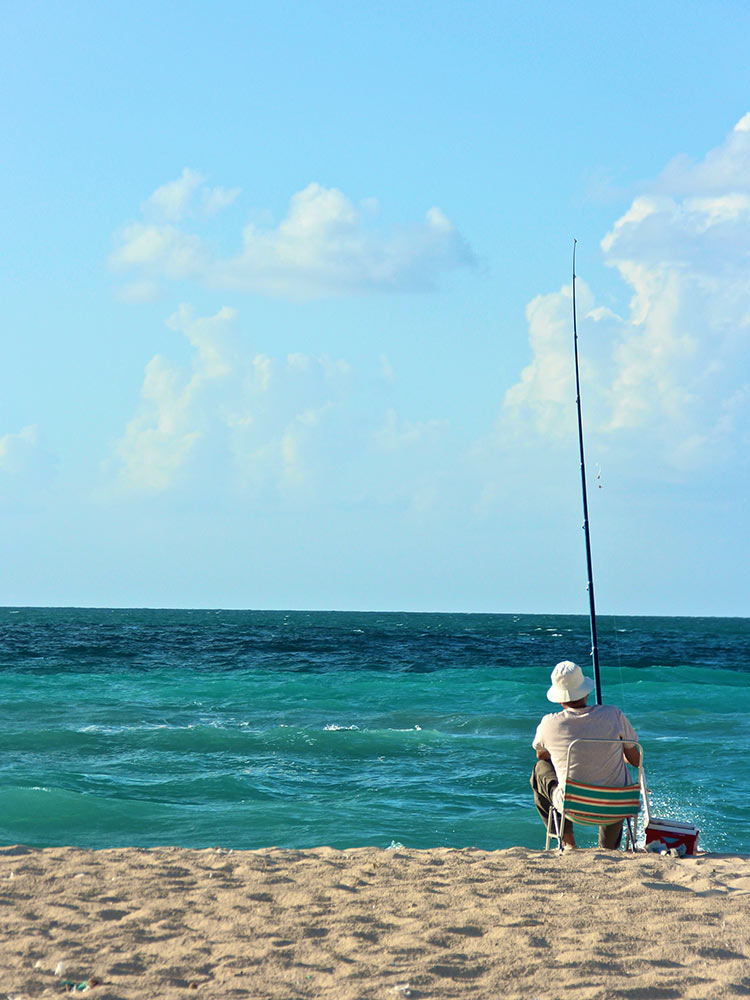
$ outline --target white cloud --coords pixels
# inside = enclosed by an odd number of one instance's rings
[[[406,420],[400,420],[397,413],[394,409],[389,409],[386,413],[384,423],[373,433],[373,439],[377,447],[386,452],[399,452],[413,449],[428,444],[433,444],[440,441],[444,432],[448,427],[448,422],[443,420],[437,420],[413,422]]]
[[[185,217],[196,192],[203,185],[204,177],[196,171],[186,167],[179,178],[161,186],[154,191],[147,202],[147,209],[158,217],[171,222],[179,222]]]
[[[137,270],[144,280],[192,278],[209,287],[297,299],[322,296],[389,291],[420,291],[432,289],[442,271],[473,264],[472,250],[439,208],[428,209],[423,220],[382,233],[369,225],[378,207],[374,200],[365,200],[360,210],[341,191],[314,183],[292,196],[287,215],[276,227],[262,228],[250,223],[242,230],[242,249],[237,255],[224,257],[209,251],[200,236],[176,224],[186,216],[188,208],[202,182],[202,176],[186,169],[181,178],[158,189],[147,203],[151,215],[160,214],[160,218],[128,223],[119,233],[109,262],[117,270]],[[205,196],[204,207],[209,212],[232,202],[239,191],[216,188]]]
[[[39,431],[37,425],[30,425],[15,433],[8,433],[0,438],[0,470],[7,474],[15,474],[22,470],[27,464],[28,456],[36,450],[39,440]]]
[[[167,325],[191,344],[190,364],[181,366],[158,354],[147,365],[136,411],[114,449],[115,474],[121,492],[149,496],[178,494],[191,502],[243,500],[297,505],[323,504],[337,510],[343,505],[375,502],[408,510],[425,509],[448,492],[437,485],[455,475],[455,460],[445,450],[449,428],[445,422],[403,420],[392,406],[384,413],[380,378],[361,378],[346,361],[296,352],[277,358],[251,348],[239,329],[235,312],[225,307],[211,317],[198,317],[184,305],[169,318]]]
[[[695,163],[685,156],[676,157],[665,169],[653,186],[655,190],[677,195],[686,195],[697,193],[712,195],[746,189],[748,173],[750,169],[750,112],[741,118],[721,145],[709,151],[701,162]]]
[[[397,381],[397,376],[389,359],[386,354],[382,353],[380,357],[381,373],[383,380],[390,385],[395,385]]]
[[[589,423],[611,447],[639,435],[640,455],[658,456],[680,468],[725,459],[736,453],[748,432],[748,365],[750,358],[750,136],[745,116],[720,147],[709,152],[701,163],[674,160],[653,186],[653,192],[638,196],[601,241],[606,263],[615,268],[632,293],[628,314],[621,317],[597,305],[589,291],[578,297],[585,402]],[[525,428],[550,437],[569,430],[573,417],[572,324],[569,287],[556,294],[539,296],[526,310],[533,359],[506,396],[498,433],[508,435]]]
[[[7,433],[0,438],[0,495],[3,499],[14,498],[18,499],[42,488],[50,481],[55,469],[55,458],[44,445],[38,425],[29,425],[14,433]]]
[[[221,187],[217,187],[212,189],[205,189],[203,193],[202,207],[205,214],[210,216],[214,215],[233,204],[241,193],[241,188],[237,187],[236,188],[228,189]]]
[[[120,235],[120,244],[110,257],[110,264],[117,270],[139,269],[145,276],[140,283],[154,281],[147,276],[181,279],[200,276],[207,266],[208,258],[198,237],[183,232],[171,224],[164,225],[134,222],[125,227]]]
[[[186,337],[194,350],[189,368],[175,364],[157,355],[147,365],[138,409],[116,447],[120,483],[127,489],[156,494],[180,486],[190,490],[235,490],[252,495],[268,488],[284,495],[314,488],[321,469],[314,459],[318,438],[335,415],[353,374],[346,364],[296,353],[282,360],[249,351],[234,329],[235,312],[226,307],[210,318],[200,318],[184,305],[168,321],[169,326]]]
[[[141,303],[154,301],[160,297],[161,293],[161,289],[158,283],[152,280],[135,281],[120,287],[117,292],[117,298],[121,301],[127,303]]]
[[[505,397],[505,408],[514,425],[521,425],[527,418],[531,419],[536,431],[543,434],[569,428],[569,422],[560,418],[568,410],[573,384],[573,375],[570,361],[571,341],[570,333],[572,298],[570,290],[563,288],[559,293],[538,296],[527,305],[526,314],[533,359],[521,372],[520,381],[509,389]]]
[[[230,206],[242,192],[239,187],[228,189],[220,186],[212,188],[206,185],[204,176],[198,171],[185,167],[180,177],[161,186],[154,191],[144,204],[143,209],[146,217],[160,223],[179,223],[195,213],[211,216]]]

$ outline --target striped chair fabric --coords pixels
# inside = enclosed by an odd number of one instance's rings
[[[564,802],[564,813],[566,818],[578,823],[594,825],[608,825],[630,817],[636,817],[640,810],[640,788],[638,783],[617,788],[590,785],[568,779],[565,785]]]

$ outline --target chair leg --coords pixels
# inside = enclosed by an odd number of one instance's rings
[[[550,808],[548,816],[547,833],[545,849],[549,849],[551,839],[557,839],[559,851],[563,849],[560,818],[554,808]]]
[[[556,838],[558,842],[558,846],[561,847],[561,837],[558,816],[554,808],[550,808],[548,815],[547,829],[547,833],[545,845],[545,850],[549,849],[551,839]]]
[[[630,849],[635,853],[636,847],[635,838],[631,818],[627,816],[626,820],[627,828],[625,849],[628,850],[628,845],[630,845]]]

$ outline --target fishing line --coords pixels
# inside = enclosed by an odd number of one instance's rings
[[[619,676],[619,681],[621,692],[620,701],[623,708],[628,710],[625,714],[629,714],[629,709],[627,702],[626,686],[624,683],[624,675],[619,643],[619,633],[617,616],[613,614],[612,618],[615,640],[615,650],[617,659]]]
[[[614,638],[614,646],[618,669],[618,677],[621,694],[620,697],[620,704],[623,709],[629,710],[628,703],[627,690],[624,681],[624,674],[621,655],[619,638],[618,617],[614,614],[610,614]],[[602,478],[602,471],[599,463],[595,463],[597,485],[599,489],[603,489]]]

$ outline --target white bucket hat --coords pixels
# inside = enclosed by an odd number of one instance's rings
[[[584,676],[580,667],[571,661],[562,661],[556,665],[551,675],[552,684],[547,693],[548,700],[557,703],[564,703],[576,701],[583,698],[591,692],[595,685],[593,680]]]

